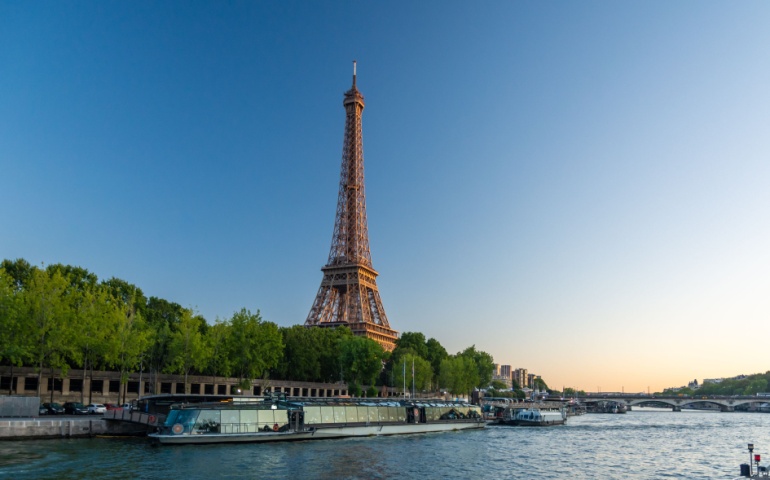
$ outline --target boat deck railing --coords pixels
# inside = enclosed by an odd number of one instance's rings
[[[265,432],[286,431],[288,427],[287,423],[282,425],[262,423],[219,423],[200,426],[196,425],[191,433],[196,434],[213,433],[230,434],[256,433]]]

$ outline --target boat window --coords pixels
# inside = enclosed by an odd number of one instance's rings
[[[241,424],[240,411],[235,409],[226,409],[221,411],[221,422],[223,430],[223,433],[240,433],[241,429]]]
[[[176,421],[177,415],[178,417],[179,410],[171,410],[168,415],[166,419],[165,425],[168,426],[172,426]]]
[[[191,410],[179,410],[174,423],[182,424],[184,427],[184,433],[190,433],[200,410],[189,409]]]
[[[406,411],[402,408],[398,407],[394,407],[396,414],[396,421],[405,422],[406,420]]]
[[[240,411],[240,421],[242,425],[241,432],[255,432],[259,429],[257,411],[249,409],[251,410],[244,410]]]
[[[367,410],[368,414],[368,421],[372,423],[377,423],[380,421],[379,416],[379,412],[377,407],[373,407],[369,406],[364,408],[368,409]]]
[[[316,406],[303,406],[304,414],[304,422],[307,424],[315,424],[322,423],[321,418],[321,408]]]
[[[258,424],[261,430],[266,427],[271,430],[275,423],[275,419],[274,417],[273,410],[258,410]]]
[[[349,406],[347,406],[346,411],[347,420],[349,423],[353,423],[358,422],[358,410],[357,406],[353,405]]]
[[[321,406],[321,411],[322,423],[334,423],[334,418],[333,407],[331,407],[323,406],[322,408]]]
[[[346,411],[347,407],[341,406],[333,407],[334,417],[334,423],[347,423],[347,418]]]
[[[220,432],[221,417],[220,410],[201,410],[194,427],[194,431],[197,433],[216,433]]]
[[[366,407],[352,407],[355,409],[356,413],[356,421],[362,423],[366,423],[368,420],[368,413]]]
[[[274,422],[281,426],[288,424],[288,411],[286,410],[275,410],[274,413]]]

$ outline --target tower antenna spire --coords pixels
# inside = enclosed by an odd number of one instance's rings
[[[355,88],[356,84],[356,64],[357,64],[356,60],[353,60],[353,85]]]

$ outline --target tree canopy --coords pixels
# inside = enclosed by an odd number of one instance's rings
[[[185,376],[185,391],[189,391],[188,375],[233,376],[247,384],[256,379],[269,378],[314,382],[348,382],[351,392],[360,391],[360,386],[377,384],[399,387],[406,381],[408,390],[431,391],[444,387],[455,393],[465,393],[490,382],[493,358],[472,346],[452,357],[435,338],[426,339],[421,332],[403,332],[393,352],[385,352],[378,343],[368,338],[355,336],[348,327],[322,328],[299,325],[281,327],[244,308],[223,319],[217,318],[212,324],[191,309],[161,298],[146,295],[138,286],[115,276],[101,282],[92,272],[80,267],[61,264],[36,267],[21,259],[0,262],[0,365],[31,366],[37,370],[39,389],[44,375],[66,375],[70,367],[83,370],[83,381],[95,369],[110,369],[120,372],[121,395],[125,397],[128,375],[139,370],[148,372],[156,381],[160,373],[179,373]]]

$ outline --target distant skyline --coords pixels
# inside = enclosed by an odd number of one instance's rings
[[[472,345],[493,355],[496,362],[541,375],[552,388],[636,392],[686,385],[687,381],[765,372],[770,366],[757,352],[770,334],[770,134],[770,30],[770,6],[765,2],[483,2],[312,3],[308,2],[134,2],[70,3],[0,2],[0,257],[82,266],[104,279],[116,276],[139,286],[144,292],[193,308],[212,322],[245,307],[282,326],[304,323],[318,287],[332,237],[344,127],[343,92],[350,87],[353,60],[358,60],[357,84],[365,98],[363,130],[369,236],[379,290],[392,328],[437,338],[452,354]]]

